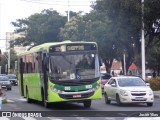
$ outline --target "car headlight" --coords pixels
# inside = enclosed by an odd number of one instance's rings
[[[120,90],[120,94],[123,96],[128,96],[128,95],[127,91],[123,90]]]
[[[151,90],[149,90],[149,96],[153,95],[153,91]]]

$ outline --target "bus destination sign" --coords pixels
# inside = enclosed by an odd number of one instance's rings
[[[50,53],[57,52],[61,52],[76,51],[83,51],[92,50],[96,50],[97,49],[95,44],[65,44],[67,45],[62,45],[54,46],[50,47]]]

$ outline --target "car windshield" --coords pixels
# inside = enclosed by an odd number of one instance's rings
[[[152,76],[152,73],[146,73],[146,76]]]
[[[0,76],[0,81],[5,81],[9,80],[8,77],[2,76]]]
[[[14,75],[8,75],[6,76],[10,79],[16,79],[16,76]]]
[[[109,74],[104,74],[102,73],[101,75],[102,79],[110,79],[111,77],[111,75]]]
[[[124,87],[133,86],[146,86],[145,82],[140,78],[118,78],[117,81],[118,79],[118,83],[120,87]]]

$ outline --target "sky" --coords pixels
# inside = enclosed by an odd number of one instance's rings
[[[89,13],[91,9],[90,5],[91,5],[94,0],[0,0],[0,49],[5,49],[5,42],[6,36],[5,37],[6,32],[13,32],[15,28],[11,25],[11,22],[15,22],[17,18],[18,19],[26,18],[35,13],[40,13],[43,9],[47,9],[51,8],[63,15],[66,15],[66,10],[67,12],[69,8],[70,11],[78,12],[79,11],[84,11],[84,13]]]

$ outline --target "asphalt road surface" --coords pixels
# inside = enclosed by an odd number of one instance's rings
[[[8,98],[8,102],[7,104],[3,104],[2,107],[1,111],[12,111],[12,117],[4,117],[0,118],[0,120],[25,120],[75,120],[124,120],[127,116],[130,117],[134,117],[141,113],[144,114],[152,113],[156,115],[157,113],[158,115],[159,116],[154,116],[154,119],[156,120],[160,119],[160,108],[160,99],[156,97],[152,107],[147,107],[147,105],[145,104],[129,104],[121,106],[117,106],[116,102],[112,102],[111,104],[105,104],[104,99],[105,98],[103,98],[99,100],[94,100],[93,99],[91,108],[87,109],[84,108],[82,103],[61,103],[53,104],[50,108],[46,108],[40,103],[35,101],[34,103],[27,103],[25,98],[21,97],[19,93],[18,86],[13,86],[12,91],[6,91],[5,93],[7,100]],[[27,115],[31,116],[30,119]],[[40,117],[41,115],[46,117]],[[146,116],[146,117],[150,118],[147,116]]]

